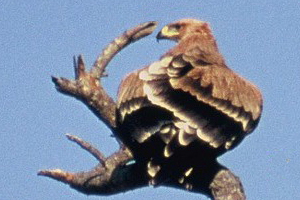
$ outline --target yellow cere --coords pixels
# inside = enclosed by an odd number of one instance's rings
[[[161,31],[162,35],[170,37],[171,36],[178,35],[178,31],[177,31],[174,29],[170,29],[168,28],[170,27],[166,26],[164,27],[163,27]]]

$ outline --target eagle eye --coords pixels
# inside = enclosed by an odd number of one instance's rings
[[[179,30],[182,26],[178,24],[175,24],[170,27],[172,29]]]

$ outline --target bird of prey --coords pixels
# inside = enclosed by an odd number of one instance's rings
[[[244,137],[254,130],[260,119],[262,108],[262,96],[257,87],[237,74],[227,67],[223,58],[219,52],[216,43],[209,26],[206,22],[193,19],[184,19],[165,25],[158,34],[157,39],[168,39],[176,42],[175,46],[169,50],[157,61],[143,68],[128,74],[122,81],[119,87],[117,103],[118,136],[123,143],[131,149],[135,159],[139,164],[144,165],[151,183],[155,185],[171,179],[183,184],[196,168],[215,160],[218,156],[235,147],[242,141]],[[186,183],[187,188],[192,187]]]

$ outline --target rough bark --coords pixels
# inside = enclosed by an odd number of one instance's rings
[[[119,140],[120,149],[108,157],[106,157],[99,151],[90,144],[75,136],[67,135],[68,139],[76,143],[93,155],[100,163],[89,171],[76,173],[66,172],[59,169],[47,170],[38,171],[38,175],[46,176],[53,179],[66,183],[71,187],[85,194],[106,195],[111,195],[147,186],[149,181],[145,170],[139,166],[139,164],[134,162],[131,152]],[[116,132],[116,117],[115,115],[116,105],[112,98],[108,96],[101,84],[101,78],[106,76],[105,69],[111,59],[121,50],[129,44],[134,42],[152,33],[156,26],[156,22],[146,22],[126,31],[110,43],[108,45],[97,58],[90,72],[86,72],[83,58],[81,55],[74,59],[75,80],[71,80],[64,78],[51,77],[57,90],[62,93],[76,98],[83,102],[98,118],[106,124],[113,134]],[[193,181],[197,183],[197,187],[190,188],[188,191],[200,193],[216,200],[246,200],[242,185],[239,179],[228,169],[216,162],[202,170]],[[175,182],[166,182],[159,186],[173,187],[186,190],[186,187]]]

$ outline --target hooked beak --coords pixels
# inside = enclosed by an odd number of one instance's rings
[[[160,41],[158,40],[165,39],[166,39],[164,35],[163,36],[162,31],[161,31],[156,35],[156,39],[158,43]]]
[[[162,36],[161,31],[156,35],[156,39],[158,43],[161,38],[162,40]]]

